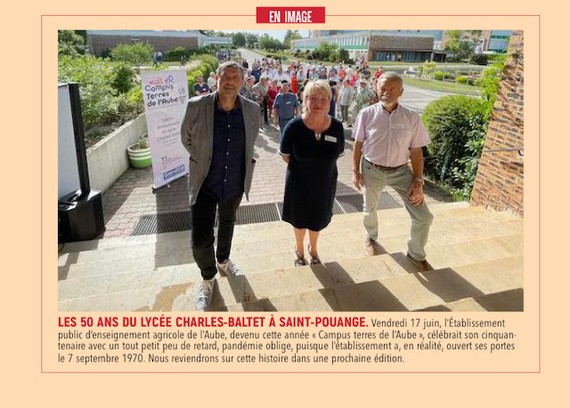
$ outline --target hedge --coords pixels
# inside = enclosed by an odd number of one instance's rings
[[[482,100],[462,95],[449,95],[438,99],[427,105],[422,116],[423,122],[431,138],[431,142],[428,146],[426,155],[425,168],[427,174],[451,187],[463,198],[468,199],[470,195],[476,173],[478,162],[486,135],[488,123],[485,113],[485,105]]]
[[[217,58],[211,55],[200,55],[192,59],[194,60],[200,60],[201,62],[199,67],[191,71],[187,71],[187,79],[189,92],[192,97],[193,95],[193,87],[196,82],[196,77],[202,76],[206,81],[209,76],[211,72],[216,72],[219,65]]]

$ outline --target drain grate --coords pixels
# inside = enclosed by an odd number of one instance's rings
[[[344,211],[345,213],[349,213],[360,212],[363,210],[363,196],[360,194],[354,194],[341,196],[336,197],[336,199]],[[379,196],[378,207],[379,210],[386,209],[400,208],[403,206],[397,202],[389,193],[384,192]]]
[[[143,215],[135,227],[131,235],[144,235],[191,230],[191,216],[189,211],[175,212]],[[236,224],[240,225],[247,224],[268,222],[280,220],[280,214],[282,213],[283,203],[272,203],[268,204],[245,205],[238,208],[236,215]],[[362,211],[362,195],[357,194],[336,197],[333,207],[333,214],[338,214],[358,212]],[[387,193],[383,193],[379,200],[379,209],[385,209],[402,207]]]
[[[338,199],[335,199],[333,204],[333,208],[332,210],[334,215],[342,214],[346,213],[345,212],[337,200]]]
[[[346,195],[337,197],[336,200],[344,210],[347,213],[361,212],[363,208],[363,199],[361,194],[355,194],[351,195]]]
[[[236,224],[246,224],[268,222],[275,221],[280,219],[279,214],[277,207],[275,203],[267,204],[250,205],[240,206],[237,211],[236,216]]]
[[[173,232],[189,230],[191,226],[191,218],[189,210],[183,212],[161,213],[157,214],[143,215],[130,235],[146,235],[151,234]]]

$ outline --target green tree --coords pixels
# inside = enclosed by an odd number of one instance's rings
[[[344,61],[344,63],[349,63],[350,57],[348,50],[342,48],[338,50],[338,57],[339,61]]]
[[[278,40],[266,34],[263,34],[259,39],[259,44],[262,49],[271,50],[275,51],[284,49],[284,45]]]
[[[232,42],[235,46],[242,47],[246,45],[246,40],[245,35],[241,32],[239,32],[232,35]]]
[[[449,39],[446,44],[444,50],[448,53],[452,55],[452,59],[457,60],[469,59],[474,54],[481,32],[477,30],[466,31],[458,30],[449,30],[448,35]]]
[[[292,40],[301,39],[302,37],[298,30],[287,30],[287,31],[284,38],[283,44],[286,50],[291,48],[291,42]]]
[[[133,88],[135,84],[135,78],[136,76],[133,68],[129,65],[125,63],[114,64],[114,79],[112,85],[115,90],[120,94],[129,92],[131,88]]]
[[[113,60],[127,62],[138,68],[143,64],[152,62],[152,57],[154,49],[151,45],[140,42],[133,44],[120,44],[111,50],[111,56]]]
[[[315,59],[319,59],[327,61],[329,61],[332,54],[336,53],[337,45],[335,44],[329,44],[323,41],[317,46],[313,52],[313,55]]]
[[[85,54],[87,49],[84,37],[82,36],[74,30],[58,30],[58,55],[65,55],[76,56]]]
[[[247,47],[252,48],[256,47],[255,46],[255,44],[259,42],[259,39],[257,35],[256,34],[248,33],[247,33],[245,37]]]

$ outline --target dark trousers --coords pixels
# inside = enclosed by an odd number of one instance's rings
[[[268,119],[268,98],[266,97],[265,96],[261,105],[261,109],[263,114],[264,123],[266,124],[269,122]]]
[[[225,261],[229,258],[230,254],[237,209],[241,201],[242,196],[218,202],[219,201],[201,191],[198,196],[196,202],[191,208],[191,230],[193,257],[199,268],[204,279],[211,279],[217,274],[216,259],[219,263]],[[214,229],[216,209],[218,213],[218,233],[216,250],[214,255]]]

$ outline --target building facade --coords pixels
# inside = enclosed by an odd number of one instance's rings
[[[369,61],[406,61],[421,62],[433,59],[434,48],[441,42],[443,32],[439,30],[383,30],[369,31],[347,30],[322,30],[318,31],[312,31],[310,37],[291,41],[291,51],[311,51],[315,49],[323,42],[336,45],[338,49],[348,50],[350,58],[355,59],[363,56]]]
[[[197,30],[178,31],[174,30],[167,30],[163,31],[153,30],[87,30],[87,44],[92,54],[99,56],[106,50],[110,50],[120,44],[131,44],[142,42],[153,46],[156,51],[167,52],[177,47],[182,47],[186,49],[194,49],[213,44],[228,46],[232,44],[231,37],[212,37],[204,35]]]
[[[368,61],[386,61],[423,62],[427,60],[445,60],[444,47],[449,38],[445,30],[374,30],[370,31],[354,30],[313,30],[308,38],[291,41],[291,51],[311,51],[317,48],[320,43],[335,44],[338,49],[342,48],[348,51],[350,58],[356,59],[364,55]],[[466,38],[471,38],[477,41],[476,52],[481,53],[506,53],[512,30],[482,30],[479,35],[474,35],[469,31],[464,31]]]
[[[469,31],[464,31],[462,38],[476,41],[476,47],[475,51],[478,53],[494,54],[495,53],[507,53],[510,38],[514,30],[483,30],[478,34],[474,34]],[[449,39],[447,32],[444,32],[441,44],[441,48],[444,48]]]

